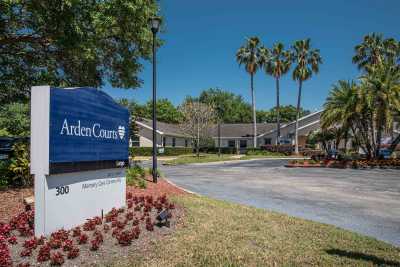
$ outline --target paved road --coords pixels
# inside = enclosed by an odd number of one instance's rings
[[[370,236],[400,246],[400,170],[372,170],[310,169],[288,168],[283,167],[285,160],[257,160],[255,161],[238,161],[221,164],[221,163],[198,164],[175,166],[161,166],[161,170],[169,180],[182,187],[197,193],[207,196],[276,211],[303,218],[334,225]]]

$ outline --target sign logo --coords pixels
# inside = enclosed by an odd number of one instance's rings
[[[123,126],[119,126],[118,129],[118,131],[120,139],[123,139],[125,135],[125,127]]]
[[[64,135],[84,137],[90,137],[106,139],[113,139],[118,140],[118,135],[122,141],[123,140],[126,132],[125,127],[120,125],[116,130],[112,130],[104,129],[100,123],[95,123],[88,127],[82,124],[79,119],[76,124],[70,124],[65,117],[60,131],[60,135]]]

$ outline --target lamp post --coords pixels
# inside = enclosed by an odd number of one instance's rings
[[[156,35],[159,30],[160,25],[162,20],[158,17],[152,17],[149,21],[150,26],[153,36],[152,44],[153,62],[153,97],[152,101],[153,105],[152,115],[153,129],[153,159],[152,170],[153,182],[157,184],[157,134],[156,136],[157,127],[156,120],[157,122],[156,111]]]

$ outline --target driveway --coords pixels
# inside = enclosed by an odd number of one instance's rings
[[[174,166],[159,166],[168,179],[179,186],[202,195],[271,210],[324,223],[331,224],[379,239],[400,246],[400,170],[366,170],[309,168],[305,169],[283,167],[285,160],[270,159],[270,160],[237,161],[226,163],[219,163],[197,164]]]

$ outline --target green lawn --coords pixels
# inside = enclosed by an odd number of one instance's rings
[[[400,249],[380,241],[331,226],[295,218],[272,212],[267,212],[263,210],[202,197],[191,196],[175,197],[175,202],[185,207],[186,213],[181,227],[173,234],[152,245],[144,254],[132,253],[126,260],[118,262],[113,266],[372,266],[376,265],[385,266],[400,266]]]
[[[162,161],[164,165],[176,165],[196,163],[218,162],[218,161],[241,160],[254,159],[265,158],[269,158],[286,157],[283,154],[270,152],[270,153],[259,154],[247,155],[241,155],[240,159],[237,155],[227,154],[221,154],[220,158],[217,154],[200,154],[200,157],[198,157],[194,154],[177,156],[175,159]]]

